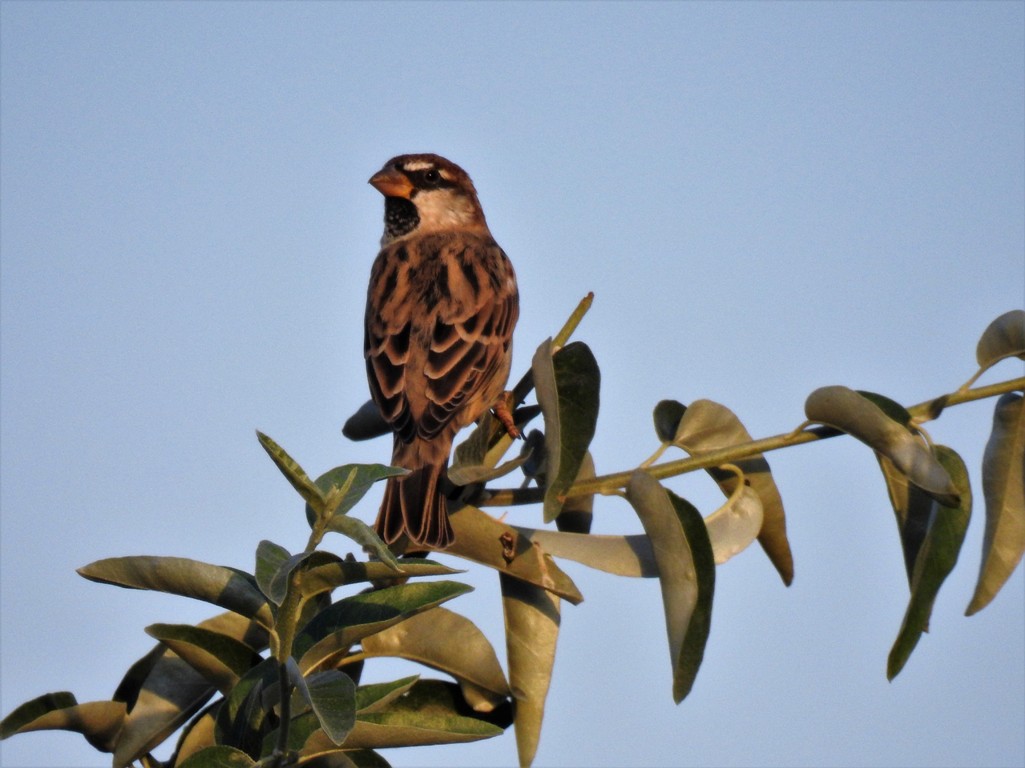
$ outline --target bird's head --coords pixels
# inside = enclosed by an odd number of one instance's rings
[[[487,232],[487,225],[472,181],[467,173],[456,164],[435,154],[411,154],[393,157],[368,182],[385,196],[385,231],[381,242],[385,244],[409,235],[449,230],[465,230]]]

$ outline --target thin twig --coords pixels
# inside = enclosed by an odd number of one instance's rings
[[[552,345],[554,351],[565,345],[574,332],[593,303],[594,296],[593,292],[589,292],[579,303],[564,325],[553,338]],[[532,372],[529,368],[512,390],[513,407],[520,405],[534,388]]]
[[[813,426],[799,430],[704,452],[699,455],[649,466],[644,470],[657,479],[663,479],[698,470],[718,466],[775,450],[843,435],[842,431],[826,426]],[[907,408],[918,424],[937,418],[945,407],[988,398],[1018,390],[1025,390],[1025,376],[973,389],[950,393]],[[598,476],[574,483],[563,495],[567,498],[598,493],[607,494],[626,487],[633,473],[632,470]],[[536,503],[542,501],[544,493],[541,488],[494,490],[483,506],[497,506]]]

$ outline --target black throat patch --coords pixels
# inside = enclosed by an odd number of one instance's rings
[[[416,228],[420,221],[416,206],[408,199],[397,197],[385,197],[385,227],[386,235],[391,239],[403,236]]]

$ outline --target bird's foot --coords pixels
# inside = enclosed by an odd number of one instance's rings
[[[502,393],[493,408],[494,414],[502,424],[510,436],[515,439],[521,437],[521,433],[516,425],[512,414],[513,396],[512,392],[507,390]]]

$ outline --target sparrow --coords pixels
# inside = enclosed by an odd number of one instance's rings
[[[375,528],[389,546],[406,536],[415,548],[446,549],[454,540],[443,489],[450,451],[456,433],[494,407],[499,418],[516,437],[504,392],[511,361],[513,331],[518,317],[518,289],[512,264],[490,233],[472,180],[460,166],[436,154],[409,154],[390,159],[369,181],[385,198],[384,229],[380,251],[372,267],[366,305],[364,351],[371,395],[394,435],[392,465],[410,470],[405,476],[389,478]]]

